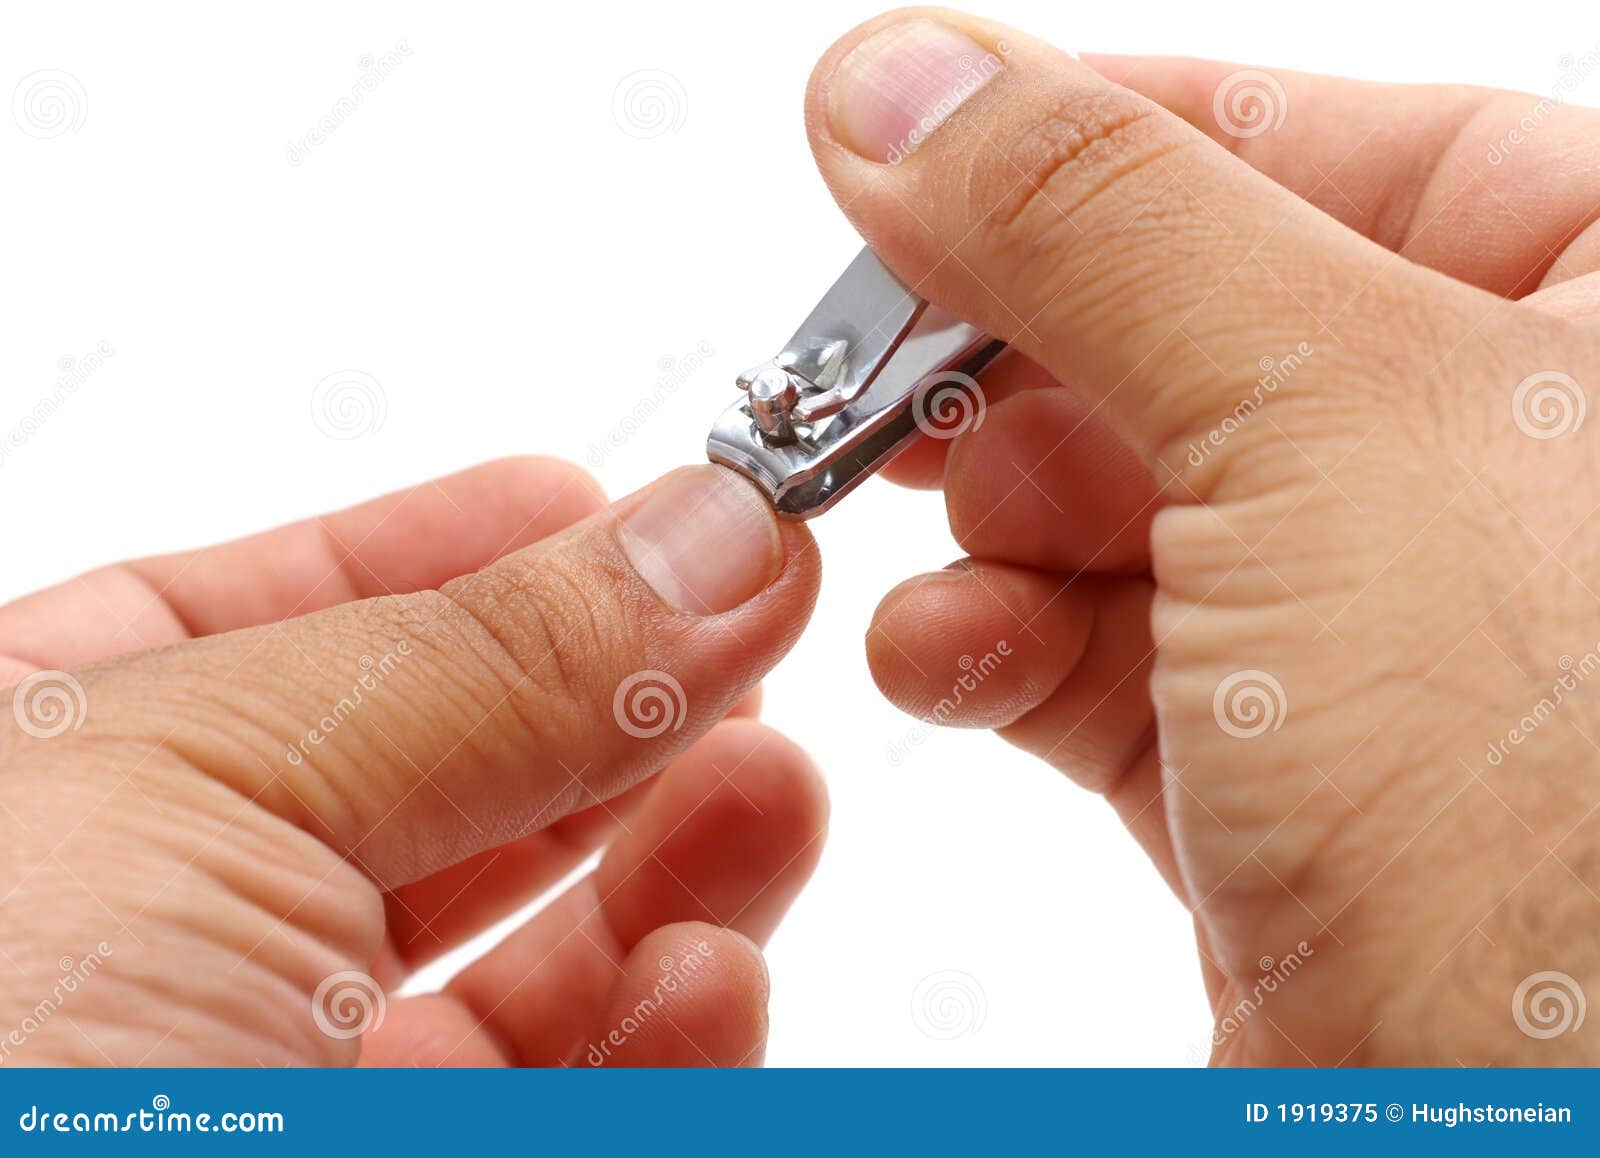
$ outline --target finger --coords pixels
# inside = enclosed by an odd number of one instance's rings
[[[924,437],[885,471],[893,480],[909,486],[941,486],[946,490],[952,534],[971,555],[1050,570],[1143,573],[1150,569],[1150,526],[1163,501],[1150,470],[1080,394],[1058,386],[1046,370],[1010,351],[981,382],[983,406],[971,427],[952,441]]]
[[[728,724],[714,730],[703,757],[660,785],[665,798],[608,851],[597,870],[451,982],[448,991],[478,1013],[490,1031],[525,1064],[557,1064],[567,1061],[589,1031],[625,956],[655,928],[681,921],[705,921],[765,941],[813,870],[825,836],[826,804],[815,769],[797,747],[771,730],[752,724]]]
[[[764,1055],[767,1026],[768,978],[759,950],[738,934],[706,924],[686,923],[655,929],[612,970],[615,976],[608,990],[589,1006],[589,1028],[576,1039],[571,1056],[549,1064],[619,1067],[668,1066],[678,1067],[759,1065]],[[525,1064],[493,1032],[470,1008],[445,993],[401,1001],[363,1042],[362,1064],[370,1066],[492,1067]]]
[[[1554,315],[1582,322],[1600,321],[1600,271],[1579,277],[1549,285],[1523,299],[1524,303]]]
[[[868,658],[875,680],[892,703],[921,718],[959,726],[993,727],[1026,750],[1045,758],[1086,786],[1102,792],[1133,759],[1153,719],[1145,678],[1153,650],[1148,617],[1152,586],[1146,579],[1063,579],[1055,575],[1007,565],[968,560],[960,566],[908,581],[890,593],[878,607],[868,637]]]
[[[552,459],[526,457],[497,461],[400,491],[342,511],[201,550],[150,558],[98,569],[0,608],[0,655],[14,657],[24,668],[65,668],[121,653],[288,618],[357,599],[435,587],[547,536],[603,508],[605,499],[597,484],[578,467]]]
[[[1093,603],[1090,586],[1038,571],[967,559],[960,564],[903,582],[880,601],[867,635],[867,659],[876,683],[890,701],[914,716],[953,726],[995,728],[1010,724],[1042,703],[1078,663],[1093,623]]]
[[[711,926],[690,923],[666,927],[652,932],[629,954],[580,1061],[595,1067],[753,1067],[763,1062],[768,1030],[769,977],[760,951],[744,937]]]
[[[486,929],[544,892],[634,821],[634,815],[656,792],[660,778],[641,783],[617,796],[561,818],[545,829],[474,856],[393,891],[386,898],[386,930],[396,956],[394,968],[401,977]],[[759,686],[735,706],[728,719],[755,719],[759,713]],[[717,735],[717,730],[686,753],[660,777],[671,779],[675,768],[701,760],[701,749]]]
[[[1516,296],[1600,269],[1600,112],[1567,104],[1562,99],[1460,85],[1393,85],[1183,58],[1086,55],[1082,61],[1108,79],[1158,102],[1269,177],[1343,223],[1409,259],[1500,294]]]
[[[606,800],[660,768],[730,711],[795,639],[815,598],[819,569],[812,541],[802,526],[780,524],[755,488],[719,467],[682,470],[601,514],[434,591],[349,604],[272,626],[210,637],[80,673],[90,710],[79,737],[145,737],[165,758],[180,760],[346,852],[383,887],[397,887],[477,852],[513,841],[598,798]]]
[[[1149,469],[1083,397],[1063,388],[1031,390],[989,407],[983,423],[954,441],[946,467],[945,489],[952,533],[968,554],[1066,573],[1090,570],[1107,574],[1149,571],[1151,522],[1162,506],[1161,493]]]
[[[1162,777],[1154,742],[1154,711],[1147,684],[1155,652],[1150,631],[1151,583],[1146,579],[1073,579],[1004,564],[967,560],[960,566],[904,583],[881,602],[868,635],[868,659],[875,679],[891,702],[926,721],[956,726],[989,726],[1013,744],[1047,761],[1083,786],[1106,796],[1175,888],[1180,887],[1161,801]]]
[[[808,127],[817,163],[841,207],[889,266],[932,301],[1006,339],[1064,380],[1074,375],[1137,451],[1184,469],[1178,449],[1195,433],[1212,428],[1258,377],[1257,361],[1323,332],[1323,318],[1337,319],[1336,347],[1302,385],[1349,395],[1366,390],[1366,375],[1338,371],[1348,352],[1382,348],[1399,300],[1427,290],[1429,310],[1452,339],[1482,317],[1477,292],[1395,259],[1245,165],[1171,113],[1109,82],[1057,50],[1005,27],[939,9],[892,12],[851,33],[824,56],[808,90]],[[1441,351],[1419,347],[1415,355],[1437,361]]]
[[[708,921],[762,941],[770,934],[813,870],[825,836],[827,800],[814,766],[794,744],[754,721],[724,723],[666,773],[593,875],[573,887],[450,983],[444,998],[466,1010],[522,1064],[559,1064],[571,1060],[601,1009],[625,956],[657,927],[681,921]]]
[[[925,434],[919,437],[904,451],[891,460],[881,471],[882,476],[901,485],[915,489],[936,489],[944,485],[945,462],[953,440]],[[1056,380],[1047,370],[1013,351],[1004,351],[983,373],[980,381],[981,403],[985,410],[1018,393],[1057,386]]]
[[[615,837],[654,788],[655,780],[645,781],[616,796],[556,820],[546,828],[475,855],[414,882],[397,887],[385,897],[386,933],[395,953],[395,966],[400,979],[459,945],[531,901],[576,868],[595,851]],[[693,756],[693,748],[680,760]]]

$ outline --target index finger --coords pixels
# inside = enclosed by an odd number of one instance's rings
[[[1387,84],[1190,58],[1085,54],[1081,60],[1102,75],[1161,104],[1273,180],[1366,237],[1422,265],[1511,298],[1600,269],[1600,112],[1568,104],[1561,98],[1451,84]]]

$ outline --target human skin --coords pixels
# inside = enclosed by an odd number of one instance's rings
[[[687,468],[608,509],[595,484],[567,464],[524,458],[494,463],[330,516],[205,551],[109,567],[0,609],[1,680],[18,681],[0,738],[0,819],[7,934],[0,985],[0,1044],[6,1064],[744,1065],[763,1058],[768,980],[759,950],[814,867],[825,835],[826,799],[816,771],[797,747],[755,720],[757,681],[799,634],[816,593],[820,561],[804,529],[779,526],[755,488],[718,467]],[[376,1002],[414,970],[542,893],[602,847],[600,864],[436,994]]]
[[[843,38],[817,66],[806,118],[821,171],[847,214],[902,279],[1015,347],[983,381],[983,423],[911,450],[889,472],[910,485],[942,485],[966,560],[888,595],[866,643],[876,677],[893,702],[926,716],[977,656],[1006,640],[1007,655],[943,722],[990,728],[1109,798],[1193,915],[1223,1064],[1573,1063],[1600,1053],[1593,1021],[1549,1034],[1549,1007],[1513,1005],[1526,980],[1550,973],[1600,992],[1593,927],[1600,914],[1600,729],[1584,659],[1598,647],[1592,428],[1517,391],[1528,380],[1574,406],[1600,375],[1596,119],[1558,107],[1492,165],[1485,160],[1535,98],[1454,88],[1393,88],[1273,72],[1286,117],[1259,135],[1230,134],[1213,99],[1235,65],[1067,56],[1018,32],[949,11],[888,14]],[[816,862],[827,811],[815,772],[794,746],[753,720],[752,688],[804,624],[819,580],[814,546],[723,471],[698,467],[609,509],[580,473],[545,461],[497,463],[342,514],[208,551],[109,568],[0,610],[0,683],[62,669],[85,693],[54,716],[0,718],[0,888],[8,922],[0,1035],[28,1020],[66,966],[107,945],[100,967],[16,1046],[0,1038],[6,1063],[743,1064],[761,1058],[767,984],[758,951]],[[386,987],[549,886],[607,844],[600,867],[437,995],[389,1000],[382,1025],[360,1039],[327,1032],[321,984],[352,971]],[[682,726],[645,739],[621,726],[616,691],[649,670],[682,684]],[[373,669],[384,675],[325,735],[318,723]],[[1029,882],[1042,901],[1093,882]],[[955,93],[929,131],[916,104]],[[1257,983],[1292,957],[1297,968],[1262,998]],[[1562,703],[1522,726],[1558,685]]]
[[[1600,1059],[1600,1028],[1580,1010],[1600,981],[1600,682],[1600,628],[1595,427],[1580,420],[1600,371],[1600,116],[1533,97],[1465,88],[1384,86],[1187,60],[1068,56],[1020,31],[944,9],[910,9],[879,17],[837,42],[814,71],[805,106],[812,148],[830,191],[882,259],[917,292],[1011,343],[1013,354],[984,380],[982,421],[911,451],[890,472],[912,485],[942,485],[963,561],[901,585],[880,604],[867,644],[876,679],[891,700],[921,715],[947,697],[968,658],[1007,641],[1013,653],[942,719],[992,729],[1109,798],[1191,912],[1217,1024],[1212,1061],[1223,1064],[1575,1063]],[[1255,89],[1254,109],[1229,99],[1239,83]]]

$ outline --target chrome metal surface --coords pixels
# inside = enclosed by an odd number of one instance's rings
[[[918,433],[929,391],[952,381],[970,382],[1005,345],[927,303],[904,287],[869,250],[862,250],[776,356],[738,376],[737,384],[748,396],[729,407],[715,423],[707,442],[708,458],[746,474],[766,492],[781,515],[802,519],[819,515],[904,448]]]

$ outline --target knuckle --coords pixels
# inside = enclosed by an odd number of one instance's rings
[[[1153,103],[1127,90],[1075,87],[1042,107],[1036,114],[996,133],[987,155],[974,170],[970,185],[976,214],[1001,231],[1019,230],[1035,240],[1042,228],[1073,219],[1090,202],[1111,189],[1123,189],[1167,155],[1188,145],[1184,135],[1174,132],[1168,117]]]
[[[441,605],[439,621],[454,638],[450,651],[476,670],[475,680],[488,683],[489,707],[503,706],[516,714],[524,728],[542,737],[572,736],[608,710],[619,671],[626,671],[635,637],[626,600],[618,595],[621,585],[587,569],[579,570],[557,558],[545,558],[535,566],[510,560],[445,585],[436,595]]]

